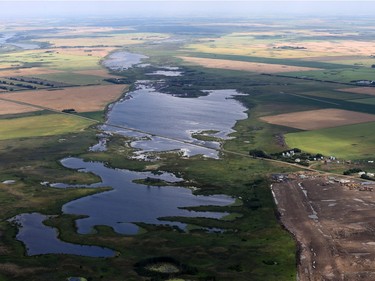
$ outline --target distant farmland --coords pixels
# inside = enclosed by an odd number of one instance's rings
[[[374,154],[375,134],[375,125],[374,121],[369,123],[366,123],[318,130],[305,132],[291,133],[285,135],[286,141],[289,147],[297,147],[305,151],[313,153],[321,153],[328,156],[331,155],[345,159],[371,159],[375,158]]]
[[[94,122],[81,118],[60,114],[49,114],[45,115],[32,117],[17,118],[6,120],[0,120],[0,140],[3,140],[19,138],[32,137],[56,135],[73,132],[77,132],[82,130],[95,123]]]
[[[341,126],[351,124],[363,123],[368,122],[375,121],[375,115],[362,113],[351,111],[336,109],[323,109],[319,110],[304,111],[268,116],[259,118],[269,123],[305,130],[313,130]]]
[[[76,87],[71,87],[63,89],[55,90],[23,91],[21,92],[4,94],[3,97],[9,100],[17,101],[35,105],[56,110],[61,110],[69,108],[73,108],[78,112],[87,112],[104,110],[107,104],[117,100],[127,89],[126,85],[102,85],[100,86]]]

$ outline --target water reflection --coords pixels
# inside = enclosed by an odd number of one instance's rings
[[[58,232],[55,228],[49,227],[43,224],[43,222],[50,217],[37,213],[26,213],[13,217],[9,221],[18,225],[19,225],[19,231],[16,238],[24,243],[26,247],[27,255],[31,256],[45,254],[68,254],[93,257],[111,257],[115,256],[115,252],[109,249],[97,246],[93,246],[81,245],[64,242],[58,239]]]
[[[85,234],[90,233],[95,225],[104,225],[111,226],[116,232],[126,234],[136,234],[139,228],[133,223],[140,222],[152,224],[165,224],[185,228],[186,225],[178,222],[161,221],[157,218],[171,216],[221,218],[228,214],[224,212],[195,212],[179,208],[182,207],[208,205],[225,206],[233,203],[234,199],[230,197],[222,195],[206,196],[199,196],[193,195],[191,189],[175,186],[147,186],[147,183],[141,184],[133,183],[134,180],[145,179],[149,178],[151,183],[163,181],[178,183],[181,179],[169,173],[164,173],[155,175],[149,172],[137,172],[126,170],[107,168],[102,163],[94,162],[85,162],[78,158],[67,158],[62,161],[63,166],[73,169],[77,169],[82,172],[91,172],[98,175],[103,182],[91,185],[89,187],[110,186],[113,190],[78,199],[65,204],[62,209],[64,213],[71,214],[85,215],[89,217],[75,221],[80,234]],[[60,185],[60,187],[69,187],[66,185]]]

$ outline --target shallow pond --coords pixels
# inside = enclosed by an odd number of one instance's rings
[[[64,242],[58,239],[58,231],[54,228],[44,225],[43,221],[49,217],[38,213],[25,213],[8,220],[19,225],[19,231],[16,237],[18,240],[23,242],[26,246],[26,251],[29,256],[45,254],[69,254],[93,257],[113,257],[116,253],[112,250],[103,247],[82,245],[75,244]]]
[[[123,51],[119,51],[111,54],[103,61],[103,65],[111,70],[119,71],[128,69],[129,68],[141,63],[143,59],[145,59],[149,57],[143,55],[131,53]]]
[[[150,178],[177,183],[182,180],[170,173],[166,173],[155,175],[150,172],[137,172],[126,170],[107,168],[102,163],[94,162],[85,162],[78,158],[68,158],[61,161],[65,167],[78,170],[81,172],[90,172],[99,176],[103,182],[89,185],[89,187],[111,186],[113,190],[78,199],[65,204],[62,209],[64,213],[70,214],[85,215],[89,217],[75,221],[80,234],[86,234],[92,232],[95,225],[106,225],[112,227],[116,232],[124,234],[136,234],[139,229],[134,223],[141,222],[152,224],[165,224],[184,228],[185,224],[174,222],[162,221],[157,218],[171,216],[196,217],[221,218],[229,213],[222,212],[197,212],[180,209],[181,207],[185,207],[207,205],[213,205],[222,206],[234,203],[234,199],[225,195],[203,196],[193,195],[191,189],[175,186],[150,186],[134,183],[133,180]],[[65,188],[69,185],[60,184],[55,187]]]

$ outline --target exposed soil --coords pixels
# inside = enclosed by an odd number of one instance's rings
[[[375,121],[375,115],[351,111],[336,109],[322,109],[320,110],[313,110],[296,112],[262,117],[260,119],[269,123],[274,124],[306,130],[314,130],[318,129],[335,127],[339,126],[369,122]]]
[[[281,222],[295,237],[299,244],[299,256],[298,273],[300,281],[335,280],[355,281],[360,280],[375,280],[375,192],[352,190],[336,182],[330,181],[322,176],[311,176],[307,178],[300,178],[290,179],[280,183],[274,183],[272,187],[280,215]]]

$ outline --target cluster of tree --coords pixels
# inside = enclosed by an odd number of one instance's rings
[[[359,168],[352,168],[350,169],[349,169],[343,172],[344,175],[350,175],[356,173],[362,172],[363,170]]]
[[[34,79],[27,79],[21,78],[11,77],[7,79],[17,81],[24,82],[34,84],[42,85],[50,87],[54,87],[55,85],[47,81],[40,80]]]
[[[361,177],[363,179],[375,181],[375,178],[373,177],[371,177],[366,174],[362,174]]]
[[[36,87],[32,85],[23,84],[21,83],[17,83],[9,82],[4,80],[0,80],[0,83],[3,84],[7,85],[20,87],[23,88],[32,89],[36,89]],[[11,88],[3,86],[1,86],[1,89],[10,90]]]

